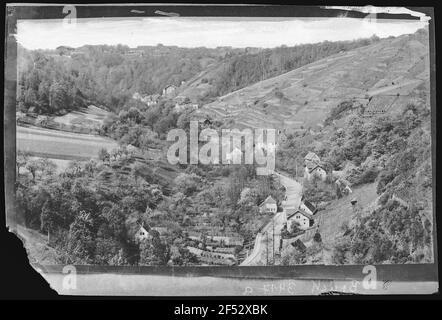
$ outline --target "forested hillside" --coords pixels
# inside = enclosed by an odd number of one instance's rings
[[[150,94],[160,92],[166,86],[170,84],[179,85],[202,70],[209,63],[214,63],[220,60],[225,54],[224,50],[200,48],[190,49],[171,47],[158,47],[137,49],[134,53],[129,47],[120,45],[116,46],[85,46],[77,49],[61,47],[54,51],[29,51],[23,48],[19,48],[19,87],[18,106],[21,111],[26,111],[33,107],[36,113],[47,114],[73,110],[88,103],[103,105],[112,110],[118,112],[135,92]]]
[[[364,40],[341,42],[327,42],[289,47],[261,50],[223,48],[184,48],[163,46],[130,48],[122,45],[114,46],[85,46],[78,48],[60,47],[55,50],[47,50],[29,51],[24,48],[19,47],[18,107],[20,111],[26,112],[30,109],[37,114],[54,114],[67,112],[91,104],[102,105],[116,112],[120,111],[133,93],[148,94],[160,93],[163,88],[171,84],[183,87],[179,89],[186,95],[187,90],[197,83],[205,85],[208,89],[204,90],[197,89],[197,95],[189,94],[194,102],[208,102],[220,95],[288,71],[319,59],[341,51],[346,51],[378,41],[376,37]],[[213,70],[205,76],[198,78],[208,70]]]
[[[330,251],[330,259],[322,262],[327,263],[346,264],[431,262],[433,258],[432,250],[433,222],[431,136],[430,105],[427,99],[415,99],[403,106],[400,113],[377,116],[364,117],[357,103],[346,102],[350,106],[345,113],[340,115],[343,126],[338,127],[332,124],[326,125],[320,134],[290,134],[277,153],[277,165],[284,170],[296,173],[296,166],[303,168],[303,157],[307,152],[314,151],[321,159],[321,164],[328,172],[326,181],[316,180],[304,183],[304,194],[321,207],[318,230],[322,237],[322,243],[317,245],[317,254],[322,250]],[[344,196],[336,184],[337,179],[344,179],[353,190],[353,194]],[[341,105],[330,111],[330,119],[336,119]],[[374,184],[375,194],[361,193],[357,190],[364,190]],[[290,257],[298,261],[307,261],[307,256],[300,257],[295,253]],[[357,200],[359,205],[353,208],[349,200]],[[344,218],[337,220],[336,214]],[[338,202],[340,207],[336,209]]]

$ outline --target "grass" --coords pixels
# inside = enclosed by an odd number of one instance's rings
[[[368,207],[377,197],[376,190],[376,183],[369,183],[353,189],[353,193],[340,199],[334,201],[323,210],[318,212],[316,216],[318,217],[320,225],[319,229],[322,239],[325,244],[332,244],[338,235],[342,235],[341,227],[344,223],[348,223],[353,218],[354,214],[352,206],[350,203],[350,199],[356,198],[360,206],[364,209]]]
[[[97,158],[99,149],[104,147],[110,150],[117,147],[117,143],[109,139],[91,135],[66,133],[60,131],[36,128],[29,128],[17,127],[17,149],[27,151],[36,156],[67,160],[74,160],[72,159],[85,160],[91,158]]]
[[[64,263],[61,254],[56,250],[48,245],[47,237],[35,230],[29,229],[21,225],[17,225],[17,232],[23,243],[26,249],[31,263],[38,263],[44,265],[56,265]]]

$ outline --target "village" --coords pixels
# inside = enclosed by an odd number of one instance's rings
[[[255,239],[246,239],[228,227],[217,227],[210,224],[210,214],[204,215],[198,223],[186,229],[187,244],[186,248],[197,257],[200,265],[224,265],[228,266],[241,265],[255,265],[259,259],[266,265],[275,264],[275,256],[279,258],[283,248],[289,245],[301,251],[305,251],[306,246],[299,238],[308,233],[311,240],[318,232],[321,220],[317,217],[318,210],[317,206],[307,199],[303,193],[302,185],[290,177],[275,172],[274,177],[279,178],[284,185],[284,180],[297,186],[295,190],[286,184],[286,198],[279,206],[276,200],[270,194],[259,206],[259,214],[270,214],[271,218],[260,230]],[[319,157],[313,152],[309,152],[304,158],[304,176],[301,182],[317,180],[325,181],[328,174]],[[152,239],[152,231],[158,232],[161,238],[168,230],[163,227],[152,227],[145,225],[140,225],[134,240],[138,243]],[[341,196],[349,196],[352,192],[349,182],[339,176],[336,172],[332,172],[335,176],[336,193]],[[358,199],[352,198],[349,202],[349,206],[355,207]]]
[[[318,232],[320,221],[317,217],[318,209],[303,193],[302,185],[290,177],[286,177],[301,187],[290,194],[290,188],[286,188],[286,200],[278,207],[277,201],[270,195],[259,205],[259,214],[269,214],[274,215],[260,230],[255,239],[245,239],[228,228],[219,228],[211,226],[209,215],[205,216],[199,224],[190,228],[186,232],[188,242],[187,249],[196,256],[202,265],[254,265],[259,257],[265,256],[264,265],[275,263],[275,255],[279,258],[283,247],[290,245],[300,251],[305,251],[306,245],[299,239],[301,235],[309,234],[311,239]],[[304,158],[304,168],[302,182],[315,180],[326,181],[328,174],[333,177],[336,193],[340,197],[347,196],[352,193],[350,182],[344,179],[340,173],[336,171],[327,172],[326,167],[316,153],[309,151]],[[168,85],[162,90],[162,94],[146,95],[134,94],[133,99],[139,100],[149,106],[156,105],[160,99],[169,99],[174,101],[176,113],[185,110],[198,110],[198,104],[192,103],[190,99],[178,93],[178,88],[174,85]],[[152,238],[148,232],[155,229],[160,235],[165,233],[165,229],[161,227],[151,227],[141,225],[135,237],[138,243]],[[227,163],[232,163],[233,158],[241,158],[244,152],[235,147],[227,156]],[[284,139],[287,130],[277,130],[278,140]],[[351,207],[356,207],[357,199],[351,199],[350,203]],[[266,244],[260,244],[263,239]],[[295,198],[291,202],[289,198]],[[204,119],[207,123],[210,120]]]
[[[222,228],[211,225],[210,220],[210,214],[206,214],[200,221],[186,230],[187,243],[185,247],[197,257],[200,265],[254,265],[257,259],[261,259],[265,255],[264,264],[275,263],[275,255],[279,257],[283,248],[289,244],[300,250],[305,250],[305,244],[298,238],[307,232],[312,235],[318,232],[319,224],[317,217],[318,209],[303,193],[302,184],[289,177],[285,177],[301,187],[294,191],[286,187],[286,200],[278,205],[277,201],[270,195],[259,205],[259,213],[274,215],[260,230],[255,239],[244,239],[241,235],[227,227]],[[327,172],[326,167],[315,152],[308,152],[304,158],[303,181],[311,181],[317,179],[324,182],[328,175],[333,175],[336,192],[340,197],[352,194],[350,183],[341,177],[337,171]],[[190,98],[180,94],[177,86],[171,84],[163,88],[161,94],[143,95],[137,92],[133,94],[132,99],[139,101],[150,107],[158,105],[161,100],[171,101],[175,104],[174,108],[175,112],[179,113],[185,110],[198,110],[199,104],[192,102]],[[42,120],[42,116],[35,115],[31,112],[26,115],[17,114],[17,121],[22,125],[35,125],[47,128],[76,132],[87,129],[80,125],[76,126],[46,118]],[[157,232],[163,240],[168,228],[159,226],[140,225],[135,237],[136,243],[152,240],[152,231]],[[231,152],[227,152],[223,163],[230,164],[237,158],[241,159],[244,152],[235,147]],[[140,159],[138,148],[129,144],[126,148],[129,153],[133,154],[134,159]],[[277,130],[278,141],[284,139],[286,130]],[[91,105],[92,110],[99,116],[106,111]],[[204,117],[199,121],[206,125],[211,125],[210,119]],[[352,198],[351,205],[355,204],[357,200]],[[282,178],[279,173],[273,176]],[[266,244],[259,243],[265,240]],[[296,199],[290,201],[289,197]],[[278,148],[278,142],[274,147]],[[268,248],[271,241],[271,249]]]

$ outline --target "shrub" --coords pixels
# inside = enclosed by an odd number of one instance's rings
[[[389,184],[395,177],[393,171],[382,171],[379,176],[379,178],[377,188],[377,194],[382,194],[386,189],[387,184]]]
[[[379,172],[376,168],[372,167],[368,169],[367,169],[356,179],[355,184],[356,185],[364,184],[369,183],[373,183],[376,179],[379,173]]]

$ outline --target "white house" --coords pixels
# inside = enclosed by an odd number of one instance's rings
[[[305,167],[304,174],[304,178],[310,181],[311,180],[316,177],[317,178],[322,179],[320,180],[325,181],[327,174],[326,170],[324,169],[322,165],[318,164],[313,164],[315,165],[309,164],[308,163]]]
[[[166,97],[170,97],[174,96],[175,93],[177,89],[178,88],[174,85],[169,85],[165,87],[162,92],[162,95]]]
[[[151,237],[148,231],[142,226],[140,226],[140,227],[136,234],[135,235],[135,239],[139,242],[143,241],[150,238]]]
[[[310,214],[301,209],[287,209],[286,213],[287,221],[287,230],[291,231],[292,230],[294,225],[296,224],[298,225],[300,229],[305,230],[309,228],[314,225],[314,220],[313,215]]]
[[[317,208],[309,201],[303,196],[302,195],[300,206],[299,204],[299,209],[300,209],[312,215],[316,214],[317,210]]]
[[[277,211],[277,204],[275,199],[274,199],[270,196],[268,196],[259,206],[260,213],[276,213]]]

